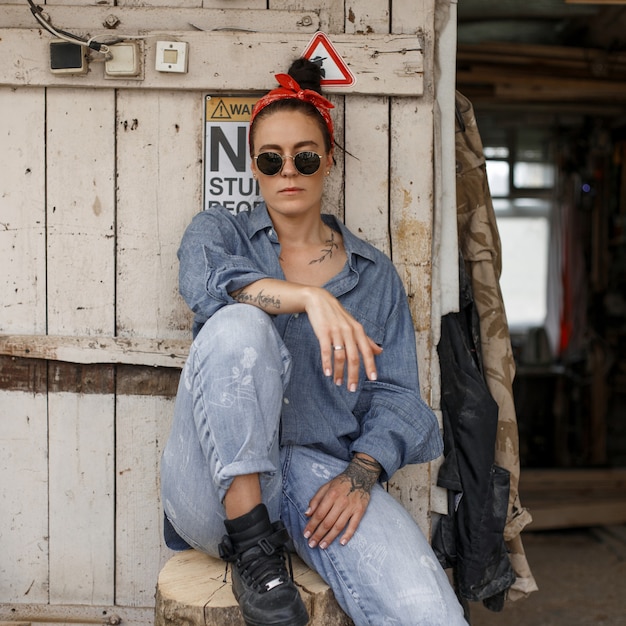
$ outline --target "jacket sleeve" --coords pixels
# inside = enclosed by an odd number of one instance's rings
[[[255,258],[247,256],[250,252],[250,244],[246,231],[226,209],[217,208],[197,214],[187,228],[184,234],[178,251],[179,267],[179,290],[186,303],[194,313],[196,325],[201,325],[218,310],[224,306],[235,302],[230,293],[262,278],[267,278],[267,274],[263,272]]]
[[[443,443],[437,419],[430,407],[425,403],[420,394],[414,327],[404,291],[400,283],[395,294],[395,304],[384,330],[383,353],[377,357],[378,381],[365,381],[355,411],[361,423],[361,434],[352,444],[352,452],[364,452],[375,458],[383,467],[382,480],[387,480],[400,468],[407,464],[427,462],[440,456],[443,451]]]

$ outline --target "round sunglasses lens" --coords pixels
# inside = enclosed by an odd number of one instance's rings
[[[294,158],[294,162],[295,166],[300,173],[304,175],[312,175],[319,169],[321,162],[320,156],[316,153],[308,151],[299,153]]]
[[[269,152],[262,153],[257,156],[256,161],[258,169],[264,174],[269,176],[276,175],[282,168],[283,159],[280,154]]]

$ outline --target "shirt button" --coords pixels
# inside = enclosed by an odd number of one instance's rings
[[[287,405],[289,404],[289,400],[288,398],[284,398],[283,401],[284,404]]]

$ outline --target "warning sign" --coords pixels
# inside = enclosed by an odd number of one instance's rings
[[[205,167],[204,206],[205,210],[220,204],[235,214],[251,209],[261,201],[260,191],[257,182],[252,175],[248,142],[249,119],[254,105],[260,96],[209,96],[205,100]]]
[[[322,75],[321,86],[350,86],[355,84],[356,79],[347,65],[341,57],[325,33],[318,31],[314,36],[307,46],[302,56],[314,62],[320,63],[322,70]]]

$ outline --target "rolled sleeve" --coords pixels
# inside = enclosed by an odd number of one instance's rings
[[[179,290],[186,303],[195,315],[194,336],[204,322],[223,306],[234,302],[230,293],[269,275],[261,270],[251,245],[245,222],[234,218],[227,210],[219,207],[196,214],[184,233],[178,252],[179,266]]]
[[[376,384],[372,392],[375,398],[363,419],[361,434],[352,446],[352,453],[359,452],[367,453],[378,461],[383,469],[381,480],[387,480],[399,469],[405,465],[413,463],[422,463],[436,459],[443,451],[443,445],[437,420],[433,412],[422,400],[409,390],[395,389],[392,385]]]
[[[258,280],[269,276],[253,265],[248,258],[236,255],[229,255],[220,250],[212,249],[205,246],[203,250],[206,264],[206,291],[211,298],[222,305],[234,302],[231,293],[248,285]]]

